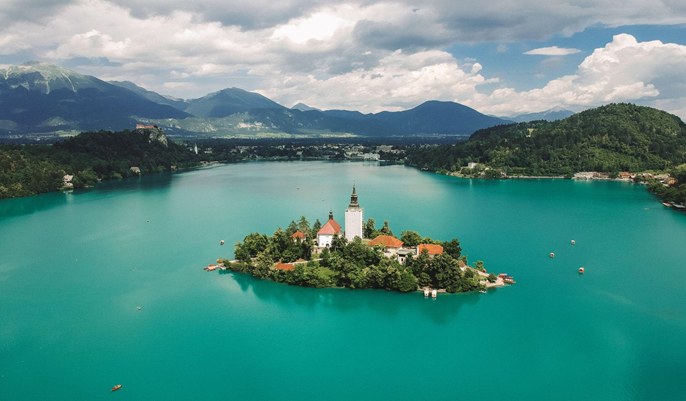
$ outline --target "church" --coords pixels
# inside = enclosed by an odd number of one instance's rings
[[[345,227],[344,236],[348,241],[352,241],[356,237],[363,239],[364,209],[360,207],[354,184],[350,203],[345,212]],[[332,211],[330,211],[328,220],[317,233],[317,242],[319,247],[329,247],[333,239],[334,235],[341,235],[342,229],[340,225],[334,220]]]

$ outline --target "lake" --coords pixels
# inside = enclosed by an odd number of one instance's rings
[[[644,187],[627,183],[560,180],[476,181],[437,175],[402,166],[357,162],[252,162],[104,183],[93,189],[0,201],[0,400],[138,400],[317,399],[340,400],[416,399],[545,400],[684,400],[686,384],[686,215],[662,206]],[[435,301],[420,294],[400,294],[377,290],[316,289],[291,287],[232,273],[206,272],[201,268],[221,257],[233,257],[233,244],[252,231],[270,233],[302,215],[324,222],[330,209],[342,225],[354,181],[366,218],[373,217],[379,228],[386,219],[395,234],[411,229],[440,240],[459,239],[471,263],[482,259],[488,271],[510,273],[518,284],[483,293],[441,294]],[[118,384],[124,387],[112,395],[109,389]]]

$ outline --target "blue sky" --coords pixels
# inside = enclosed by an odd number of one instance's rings
[[[287,106],[300,102],[322,109],[340,108],[372,112],[407,109],[428,100],[456,101],[488,114],[508,116],[560,107],[576,111],[612,102],[631,102],[660,108],[686,118],[686,17],[686,1],[611,0],[607,1],[577,0],[554,2],[539,0],[431,0],[280,0],[227,1],[223,0],[150,0],[143,2],[132,0],[0,0],[0,65],[16,65],[32,59],[58,64],[106,80],[128,80],[162,94],[188,99],[233,86],[259,92]]]

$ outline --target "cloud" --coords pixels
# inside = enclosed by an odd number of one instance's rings
[[[571,48],[560,48],[556,46],[547,47],[530,50],[522,54],[529,55],[535,55],[556,56],[563,56],[578,53],[582,50]]]
[[[483,111],[500,115],[507,115],[546,110],[556,106],[562,106],[577,109],[595,106],[611,102],[633,102],[660,107],[668,107],[667,111],[674,112],[684,117],[683,112],[686,108],[686,46],[658,41],[638,42],[633,36],[626,34],[615,35],[605,47],[596,49],[579,65],[575,74],[551,80],[547,85],[541,88],[518,92],[511,88],[498,88],[489,95],[478,94],[464,103]]]
[[[554,35],[570,35],[593,25],[669,24],[686,23],[686,2],[666,0],[657,3],[643,0],[616,2],[519,0],[515,1],[391,0],[384,1],[326,0],[243,1],[228,5],[224,0],[150,0],[143,2],[128,0],[25,0],[0,0],[0,55],[35,54],[41,59],[56,62],[105,79],[129,80],[178,97],[197,97],[232,85],[259,91],[287,105],[300,101],[319,108],[344,107],[372,111],[410,107],[429,99],[460,101],[487,113],[504,114],[545,110],[555,106],[583,108],[609,101],[636,101],[684,111],[686,87],[684,46],[659,42],[638,42],[631,35],[618,35],[607,46],[595,50],[577,68],[576,73],[551,80],[543,87],[522,91],[494,78],[488,67],[474,60],[457,59],[443,50],[454,43],[499,42],[498,51],[505,51],[511,42],[546,39]],[[530,50],[526,54],[553,56],[540,64],[549,73],[559,67],[562,56],[578,50],[554,47]]]
[[[311,75],[274,75],[265,85],[266,89],[258,92],[283,104],[292,104],[300,102],[322,109],[353,109],[365,112],[376,112],[384,110],[397,110],[413,107],[426,100],[456,100],[456,98],[469,98],[475,94],[477,86],[498,80],[487,80],[480,73],[482,67],[479,63],[459,65],[453,56],[448,53],[436,50],[407,54],[399,50],[381,59],[376,67],[367,70],[361,69],[328,78],[317,78]]]

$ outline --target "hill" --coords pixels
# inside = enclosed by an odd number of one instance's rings
[[[233,114],[255,109],[285,109],[285,107],[257,93],[247,91],[237,88],[230,88],[209,94],[201,98],[189,100],[186,111],[196,117],[203,117],[220,118],[229,116]]]
[[[183,167],[198,164],[200,158],[184,147],[168,140],[162,131],[155,129],[144,129],[132,131],[114,132],[105,131],[84,133],[56,143],[52,146],[42,145],[26,145],[0,144],[0,199],[27,196],[58,190],[64,185],[64,175],[73,175],[72,185],[77,188],[94,184],[99,180],[114,179],[141,174],[147,174],[169,170],[174,166]],[[141,172],[134,172],[130,167],[137,167]]]
[[[555,122],[538,121],[498,126],[477,131],[466,142],[434,148],[413,148],[408,151],[407,164],[435,171],[458,171],[469,162],[476,162],[515,173],[537,176],[569,175],[582,171],[594,171],[614,173],[624,171],[633,172],[668,169],[686,162],[686,126],[678,117],[656,109],[628,104],[612,104],[585,111]]]
[[[504,117],[504,119],[510,120],[514,122],[529,122],[539,120],[553,121],[560,120],[566,118],[575,114],[575,113],[569,110],[564,109],[560,108],[554,108],[543,112],[523,114],[511,117]]]
[[[127,89],[107,83],[94,77],[83,75],[59,66],[45,63],[30,62],[0,71],[0,118],[3,122],[3,126],[11,130],[26,132],[42,132],[79,129],[121,129],[132,126],[136,121],[136,117],[155,118],[183,118],[189,116],[185,112],[147,99]]]

